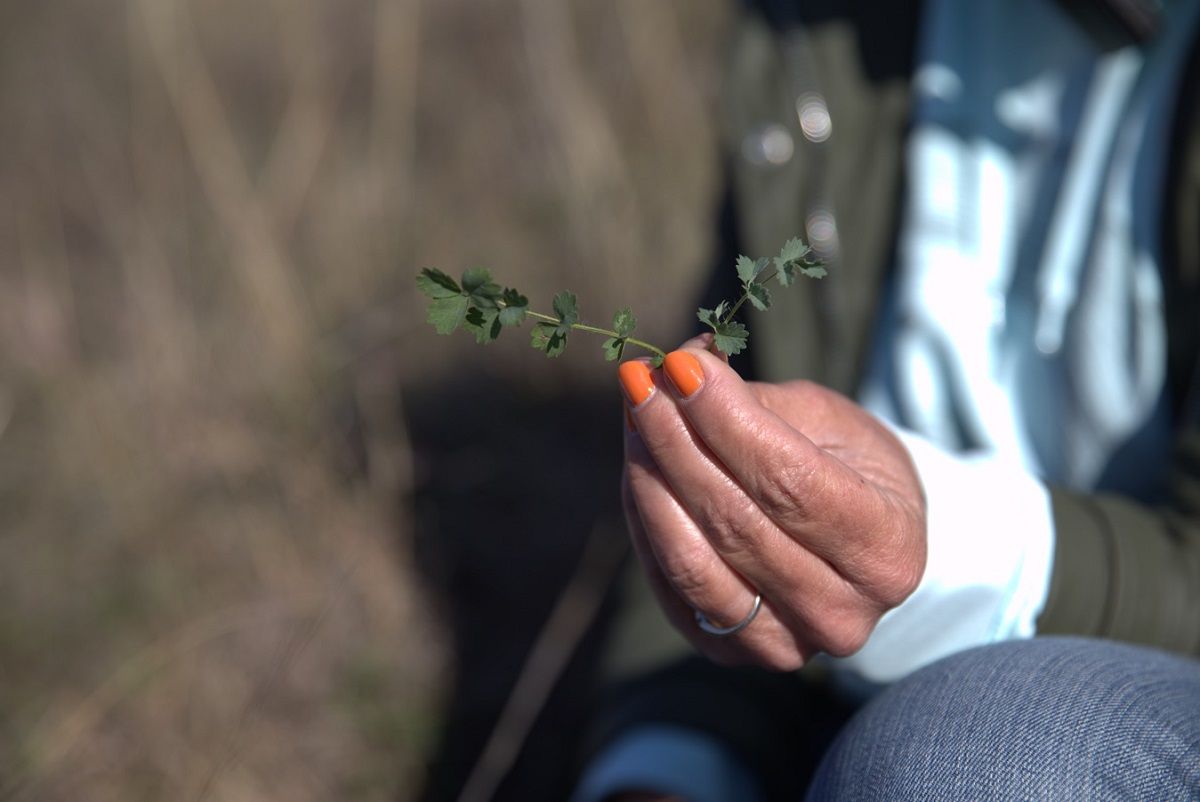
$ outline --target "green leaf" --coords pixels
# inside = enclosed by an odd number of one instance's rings
[[[502,326],[519,326],[525,319],[528,309],[528,299],[515,290],[510,288],[504,290],[500,300],[504,303],[504,307],[499,313],[498,319]]]
[[[617,361],[621,359],[626,345],[626,338],[614,338],[610,337],[604,341],[603,346],[606,361]]]
[[[736,267],[738,275],[744,287],[748,287],[761,273],[770,263],[769,259],[763,258],[753,260],[746,256],[742,255],[737,258]]]
[[[810,247],[797,238],[792,238],[784,245],[779,254],[774,260],[777,270],[776,276],[782,286],[789,286],[799,273],[811,278],[822,278],[827,274],[822,261]]]
[[[722,321],[720,313],[724,313],[724,302],[715,309],[708,309],[700,308],[697,313],[698,320],[712,328],[715,336],[714,342],[718,349],[729,355],[734,355],[745,349],[749,333],[745,326],[736,320]]]
[[[637,322],[630,308],[626,307],[615,313],[612,322],[612,327],[617,333],[619,337],[624,338],[630,336],[636,328]]]
[[[784,260],[780,257],[774,257],[777,272],[775,276],[781,285],[786,287],[791,285],[795,279],[796,271],[796,263]]]
[[[703,323],[711,327],[715,330],[720,323],[720,315],[724,302],[715,309],[711,309],[699,308],[697,312],[697,318]]]
[[[810,252],[811,248],[798,238],[791,238],[783,245],[777,258],[777,264],[780,262],[794,262],[805,258]]]
[[[463,290],[468,296],[472,306],[489,309],[498,307],[496,301],[501,298],[502,288],[491,280],[491,276],[488,270],[480,268],[475,268],[465,271],[462,277]]]
[[[457,283],[448,274],[436,269],[426,268],[418,275],[416,280],[419,290],[432,299],[442,299],[460,295],[462,291]]]
[[[771,295],[766,285],[755,283],[746,287],[748,299],[753,306],[760,311],[766,311],[769,307],[771,303]]]
[[[569,332],[571,325],[577,323],[579,319],[576,294],[565,290],[556,295],[552,303],[555,314],[560,320],[558,331],[565,336]]]
[[[427,312],[427,319],[439,334],[450,334],[463,323],[469,306],[468,298],[460,294],[434,299],[429,304]]]
[[[702,308],[698,309],[697,314],[698,320],[716,330],[730,306],[727,301],[723,301],[714,309],[706,309]]]
[[[736,321],[727,321],[715,327],[715,335],[714,339],[716,347],[721,351],[731,356],[739,353],[746,348],[749,333],[745,326]]]
[[[560,325],[549,323],[538,323],[533,328],[531,334],[531,344],[533,348],[543,351],[549,357],[555,357],[559,355],[565,350],[567,335],[560,331]]]
[[[486,345],[497,338],[501,331],[500,310],[494,309],[480,309],[472,306],[467,312],[464,321],[464,327],[475,335],[477,343]]]
[[[737,274],[743,285],[750,283],[755,278],[757,267],[757,263],[749,257],[744,255],[737,256],[736,265]]]
[[[487,284],[492,283],[490,271],[483,268],[471,268],[463,272],[462,279],[463,290],[469,295]]]
[[[651,367],[656,369],[662,367],[664,360],[665,356],[658,354],[654,354],[650,361]]]
[[[819,279],[827,276],[827,270],[817,257],[809,256],[798,262],[788,262],[778,266],[777,276],[782,286],[789,286],[794,280],[798,273],[810,278]]]

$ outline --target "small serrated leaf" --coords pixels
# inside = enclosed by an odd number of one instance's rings
[[[776,261],[789,262],[799,261],[808,255],[811,248],[798,238],[790,238],[783,246]]]
[[[459,294],[453,296],[434,299],[429,303],[427,313],[427,321],[432,324],[439,334],[449,334],[456,330],[464,321],[469,306],[468,297]]]
[[[738,257],[736,264],[737,272],[743,286],[746,287],[750,286],[770,263],[770,259],[762,258],[755,260],[743,255]]]
[[[427,268],[421,271],[416,280],[419,290],[427,296],[433,299],[441,299],[460,295],[462,291],[457,283],[447,274],[437,269]]]
[[[755,283],[747,286],[746,290],[748,299],[753,306],[760,311],[765,311],[770,307],[771,301],[771,295],[766,285]]]
[[[543,352],[549,357],[558,357],[566,348],[567,334],[560,332],[558,324],[546,323],[537,323],[531,331],[531,346]]]
[[[780,257],[775,257],[776,272],[775,276],[781,285],[786,287],[791,285],[795,279],[796,269],[796,263],[784,260]]]
[[[781,285],[788,286],[794,281],[798,274],[817,279],[825,277],[827,273],[823,261],[812,248],[797,238],[793,238],[786,243],[774,261],[777,269],[776,275]]]
[[[602,345],[606,361],[617,361],[622,358],[626,343],[625,338],[610,338],[605,339],[603,346]]]
[[[560,321],[556,328],[564,337],[570,330],[571,325],[577,323],[579,319],[576,295],[569,291],[562,291],[555,296],[552,303],[554,311]]]
[[[502,326],[519,326],[525,319],[528,309],[528,299],[512,288],[508,288],[503,291],[501,299],[505,307],[500,310],[498,318]]]
[[[744,325],[736,321],[728,321],[717,327],[715,331],[714,343],[719,350],[731,356],[739,353],[746,348],[749,333]]]
[[[627,307],[615,312],[612,323],[612,327],[617,333],[619,337],[624,338],[630,336],[635,330],[637,323],[636,319],[629,307]]]
[[[738,255],[736,262],[736,269],[739,280],[745,285],[753,281],[756,274],[757,264],[754,260],[747,256],[743,255]]]

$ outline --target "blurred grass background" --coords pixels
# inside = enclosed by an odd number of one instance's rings
[[[500,548],[518,564],[539,562],[539,540],[564,536],[552,526],[531,535],[519,516],[486,527],[438,514],[437,503],[466,504],[491,487],[490,517],[508,498],[491,480],[514,473],[509,456],[526,441],[543,443],[525,462],[608,466],[556,421],[578,399],[592,399],[619,432],[619,402],[609,366],[582,341],[553,363],[530,351],[521,332],[482,350],[466,337],[435,338],[412,283],[419,267],[485,265],[544,309],[559,288],[578,292],[585,318],[604,323],[618,305],[633,304],[648,338],[670,344],[686,332],[688,311],[705,267],[717,173],[714,101],[728,9],[722,0],[51,0],[0,5],[0,800],[379,800],[415,797],[447,739],[447,715],[467,669],[461,617],[493,603],[482,590],[475,607],[456,605],[462,548]],[[555,493],[576,499],[615,495],[616,477],[582,474]],[[519,618],[535,628],[554,594],[549,590]],[[595,511],[561,527],[581,546]],[[484,682],[492,709],[501,706],[506,684]],[[578,553],[569,549],[550,562],[561,575]]]

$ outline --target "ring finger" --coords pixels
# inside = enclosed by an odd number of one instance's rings
[[[753,607],[759,590],[736,572],[719,555],[675,495],[635,434],[627,438],[627,466],[623,496],[635,545],[664,606],[676,627],[707,655],[722,662],[744,662],[748,656],[760,662],[789,667],[803,651],[790,631],[781,623],[765,594],[758,615],[743,629],[726,638],[703,632],[695,617],[697,611],[715,627],[730,627],[745,619]]]

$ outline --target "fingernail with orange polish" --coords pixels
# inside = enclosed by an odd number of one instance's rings
[[[664,361],[664,370],[679,393],[686,398],[694,394],[704,384],[704,373],[699,361],[692,355],[684,351],[674,351],[667,355]]]
[[[629,400],[630,404],[636,407],[648,399],[654,391],[655,387],[649,366],[645,362],[639,361],[629,361],[621,364],[619,368],[619,379],[625,393]]]

